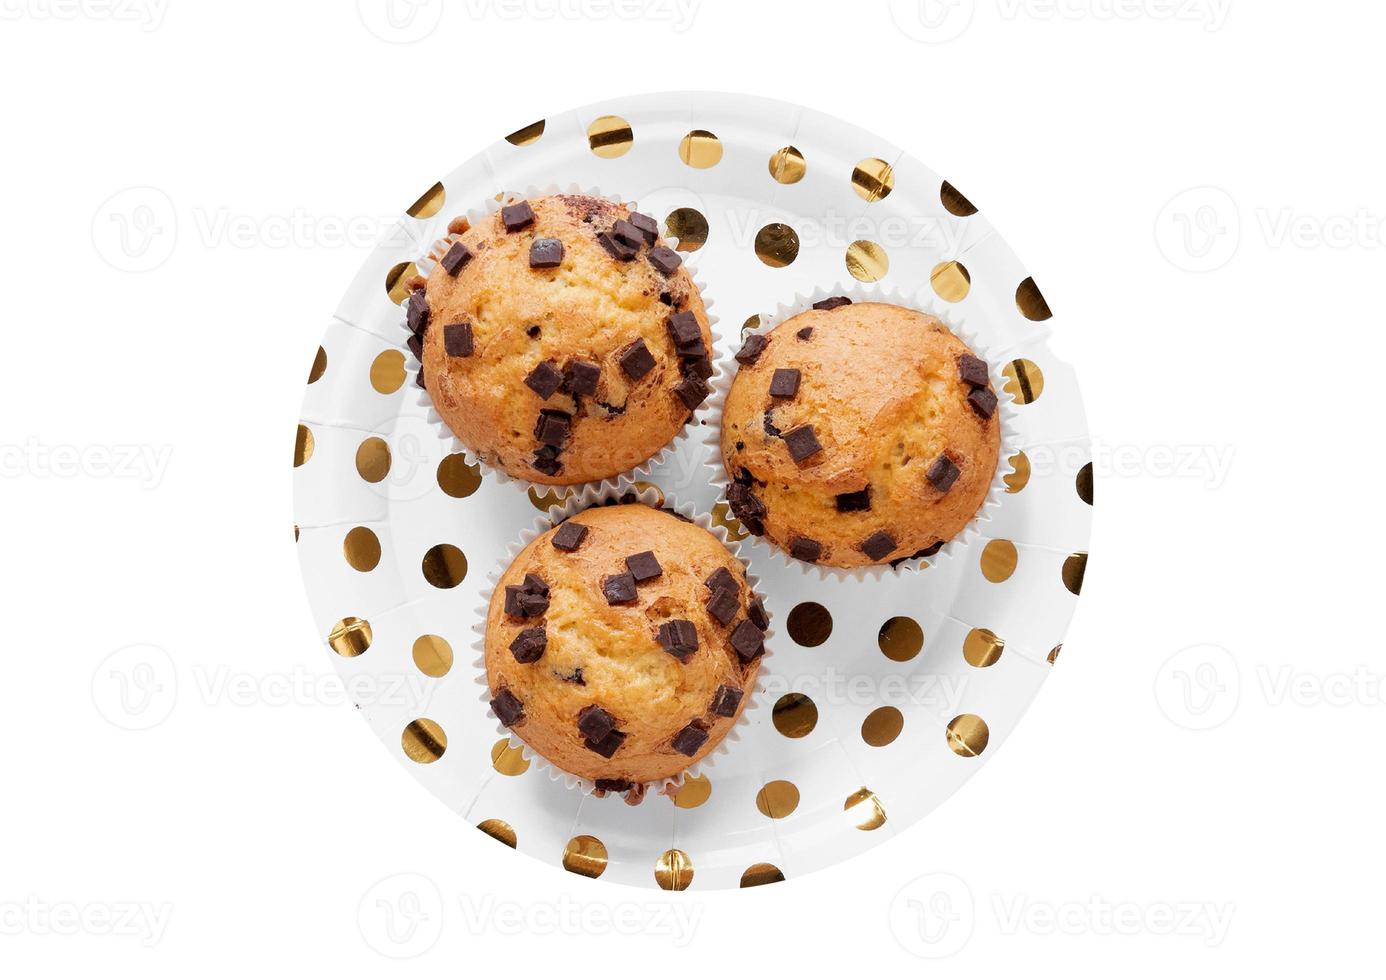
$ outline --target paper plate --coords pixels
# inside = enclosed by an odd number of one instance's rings
[[[1048,350],[1054,320],[1036,285],[987,220],[954,187],[883,139],[807,108],[737,94],[670,93],[630,97],[565,113],[517,130],[441,179],[407,210],[357,275],[330,321],[310,373],[294,450],[295,531],[309,600],[327,650],[364,718],[394,756],[470,824],[523,853],[574,873],[648,887],[710,889],[775,883],[842,861],[917,823],[996,753],[1053,667],[1082,582],[1091,517],[1092,467],[1084,414],[1074,372]],[[758,559],[763,543],[746,541],[777,631],[776,653],[761,675],[757,707],[719,764],[678,792],[631,808],[615,797],[597,799],[533,771],[478,704],[470,647],[476,613],[495,563],[558,497],[482,474],[430,422],[413,386],[403,320],[404,284],[452,217],[508,191],[552,184],[602,187],[660,219],[684,249],[697,248],[698,276],[717,297],[716,354],[739,344],[742,325],[835,283],[870,282],[961,321],[999,365],[1016,409],[1006,492],[970,538],[926,566],[887,576],[825,577],[797,564]],[[717,497],[715,460],[703,438],[676,442],[650,472],[647,482],[741,534]]]

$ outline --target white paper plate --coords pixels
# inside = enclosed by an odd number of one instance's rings
[[[794,878],[852,856],[919,821],[997,751],[1048,674],[1072,614],[1086,559],[1091,512],[1090,448],[1076,379],[1046,346],[1053,322],[1025,270],[986,220],[931,171],[879,137],[809,109],[743,95],[668,93],[627,98],[554,116],[484,150],[424,194],[365,263],[328,326],[304,401],[294,459],[296,533],[310,604],[333,661],[386,748],[464,819],[541,861],[617,881],[651,887],[721,888]],[[719,303],[718,354],[737,344],[743,321],[834,283],[850,283],[849,252],[871,266],[889,262],[879,286],[927,299],[946,319],[953,310],[1004,368],[1016,406],[1012,487],[975,536],[928,567],[896,576],[844,581],[791,565],[752,558],[777,629],[777,654],[762,673],[760,707],[706,780],[690,781],[679,802],[656,797],[637,807],[584,795],[523,766],[518,750],[492,755],[507,744],[477,702],[469,642],[489,571],[551,500],[469,469],[430,423],[405,368],[403,312],[387,288],[445,232],[449,218],[507,190],[555,183],[602,187],[662,220],[680,208],[698,211],[709,227],[697,268]],[[723,520],[704,441],[685,438],[650,473],[659,488]],[[775,268],[758,257],[757,232],[772,222],[793,228],[800,246],[792,262]],[[443,638],[453,653],[452,670],[433,678],[417,667],[412,649],[425,634]]]

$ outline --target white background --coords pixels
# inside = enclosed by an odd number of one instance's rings
[[[1239,968],[1349,970],[1374,952],[1379,916],[1381,656],[1370,613],[1379,602],[1378,462],[1364,432],[1378,412],[1382,230],[1379,46],[1386,16],[1370,5],[1224,0],[982,0],[844,4],[543,0],[402,4],[391,28],[382,3],[315,5],[129,0],[1,0],[5,326],[3,409],[5,681],[0,687],[4,796],[0,875],[0,966],[9,975],[215,976],[305,970],[342,977],[650,969],[666,976],[823,970],[1219,976]],[[904,147],[958,185],[1006,235],[1062,318],[1054,349],[1078,368],[1097,445],[1097,517],[1083,601],[1051,680],[1004,751],[930,818],[851,863],[767,889],[673,895],[595,883],[514,855],[465,825],[391,760],[340,693],[303,599],[290,527],[289,439],[325,318],[381,227],[444,172],[503,134],[549,113],[628,92],[697,87],[754,91],[835,113]],[[122,708],[120,677],[144,711]]]

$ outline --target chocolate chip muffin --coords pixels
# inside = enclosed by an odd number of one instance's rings
[[[598,792],[626,792],[628,801],[637,802],[647,783],[674,777],[709,753],[730,730],[748,700],[756,680],[768,617],[761,600],[752,594],[740,564],[712,533],[670,512],[636,503],[590,507],[541,535],[524,548],[501,577],[490,602],[485,637],[485,662],[493,714],[554,766],[595,783]]]
[[[541,484],[570,485],[612,477],[641,464],[672,440],[709,394],[711,334],[701,297],[680,257],[660,237],[655,219],[599,198],[574,194],[512,201],[474,226],[455,221],[440,260],[406,302],[410,346],[423,363],[419,378],[443,420],[466,447],[514,477]]]
[[[721,450],[729,481],[726,501],[748,531],[764,536],[801,561],[850,569],[931,555],[966,526],[984,502],[997,467],[1000,445],[998,405],[987,365],[935,317],[899,306],[837,297],[820,302],[762,334],[749,335],[736,357],[739,367],[727,397],[721,429]]]

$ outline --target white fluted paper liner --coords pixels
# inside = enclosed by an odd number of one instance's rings
[[[462,454],[468,464],[475,465],[494,475],[499,483],[516,483],[526,491],[535,491],[540,495],[552,492],[571,494],[587,487],[611,490],[626,484],[650,479],[651,468],[663,462],[669,452],[698,426],[698,415],[709,410],[707,401],[693,412],[693,420],[679,430],[670,441],[641,463],[621,473],[596,481],[574,484],[544,484],[513,477],[457,439],[435,408],[427,391],[417,387],[414,379],[422,365],[405,344],[410,332],[402,316],[400,344],[406,359],[406,375],[418,390],[417,404],[426,410],[425,421],[439,431],[442,444],[450,446],[452,452]],[[513,201],[558,194],[585,195],[637,210],[637,204],[594,188],[575,185],[530,186],[521,191],[493,196],[482,205],[466,211],[464,216],[471,227],[499,211],[504,205]],[[712,308],[714,304],[706,283],[698,277],[695,261],[690,261],[690,253],[680,252],[680,257],[702,299],[714,348],[716,344],[718,319]],[[415,261],[420,275],[427,277],[435,265],[461,235],[450,234],[433,242],[427,255]],[[713,361],[714,376],[706,381],[710,388],[716,385],[721,368],[715,355]],[[670,248],[677,248],[678,239],[670,236],[663,236]],[[403,315],[406,304],[400,304]]]
[[[926,286],[915,294],[858,283],[847,285],[839,282],[806,294],[796,294],[789,302],[779,304],[774,313],[761,315],[757,327],[745,330],[745,335],[767,333],[786,320],[812,308],[812,304],[831,297],[844,296],[856,303],[870,302],[887,303],[915,310],[938,318],[978,356],[987,362],[997,396],[1000,425],[1000,447],[997,466],[983,502],[967,525],[932,556],[858,568],[844,568],[798,561],[764,535],[748,535],[786,568],[794,568],[807,573],[816,569],[820,578],[861,579],[898,575],[925,567],[932,562],[946,560],[972,540],[1001,503],[1006,490],[1005,478],[1015,471],[1009,460],[1016,450],[1015,403],[996,370],[997,358],[988,348],[984,335],[970,327],[965,317],[936,302],[932,289]],[[734,356],[743,341],[733,339],[723,349],[708,402],[710,424],[704,427],[703,441],[708,450],[707,461],[713,472],[713,480],[724,502],[730,481],[721,450],[721,429],[726,400],[739,367]]]
[[[485,644],[490,602],[502,575],[527,545],[560,522],[594,506],[612,501],[630,493],[641,503],[676,512],[714,535],[745,570],[746,581],[753,596],[758,594],[758,578],[750,568],[738,542],[730,540],[725,528],[713,524],[709,514],[697,514],[691,504],[680,505],[651,486],[641,491],[628,484],[613,488],[587,485],[569,496],[519,535],[503,558],[490,573],[484,601],[477,609],[473,629],[475,636],[472,646],[477,658],[473,661],[482,709],[496,722],[496,731],[509,739],[509,747],[519,747],[524,758],[554,781],[563,781],[568,788],[590,794],[597,790],[594,782],[567,772],[545,758],[513,731],[500,723],[490,708],[491,693],[485,659]],[[731,744],[740,740],[740,731],[757,708],[764,662],[772,653],[773,619],[765,634],[765,645],[754,684],[746,694],[747,700],[736,722],[709,753],[674,777],[645,783],[626,794],[627,802],[638,803],[652,792],[669,794],[681,787],[686,777],[698,777],[714,766],[717,758],[727,753]]]

